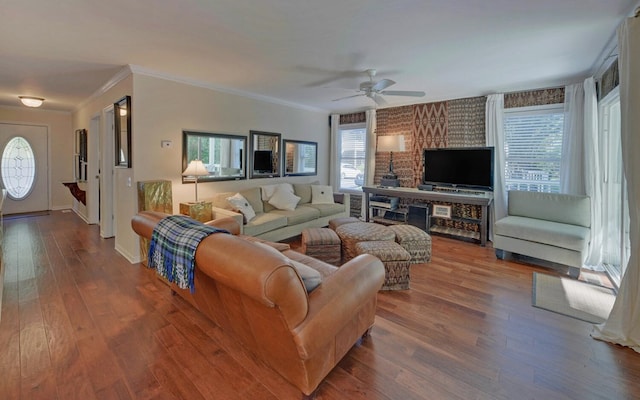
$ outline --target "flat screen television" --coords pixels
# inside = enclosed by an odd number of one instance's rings
[[[494,147],[474,147],[472,148],[451,148],[425,149],[423,156],[424,165],[423,182],[429,185],[482,190],[493,190],[494,180]]]
[[[273,173],[273,167],[272,150],[255,150],[253,156],[253,167],[252,165],[253,170],[262,173]]]

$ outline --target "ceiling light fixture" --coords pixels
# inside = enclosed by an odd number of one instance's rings
[[[40,107],[45,99],[43,98],[28,96],[18,96],[20,100],[25,106],[30,107]]]

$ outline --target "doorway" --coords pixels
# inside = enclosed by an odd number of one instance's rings
[[[48,144],[48,128],[44,126],[0,123],[0,153],[2,157],[2,162],[0,168],[0,174],[3,187],[7,189],[8,195],[2,209],[4,215],[49,211],[49,173]]]

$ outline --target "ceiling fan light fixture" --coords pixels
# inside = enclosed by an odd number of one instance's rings
[[[45,99],[44,98],[29,96],[18,96],[23,105],[24,105],[28,107],[36,108],[41,106]]]

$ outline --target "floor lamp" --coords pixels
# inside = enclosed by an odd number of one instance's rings
[[[206,176],[210,174],[201,160],[196,159],[191,161],[190,162],[185,170],[183,171],[182,176],[195,177],[195,202],[198,203],[198,187],[197,189],[198,181],[198,176]]]

